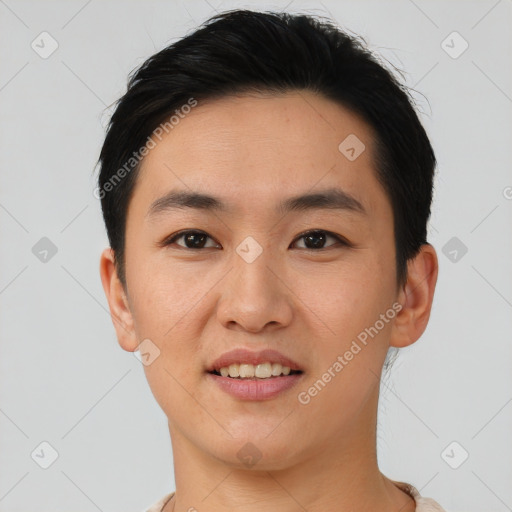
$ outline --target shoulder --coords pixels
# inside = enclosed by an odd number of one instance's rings
[[[416,505],[416,512],[447,512],[437,502],[430,498],[422,497],[419,492],[415,487],[410,484],[403,482],[393,481],[393,483],[403,491],[410,495],[415,501]]]
[[[393,481],[395,485],[408,494],[415,500],[416,506],[416,512],[447,512],[437,502],[430,498],[426,497],[422,497],[417,489],[409,483]],[[171,493],[166,495],[146,510],[143,512],[161,512],[167,502],[171,499],[175,492]]]
[[[143,512],[161,512],[167,502],[171,499],[174,494],[174,492],[171,493],[166,495],[159,500]]]

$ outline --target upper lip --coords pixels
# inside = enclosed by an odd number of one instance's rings
[[[211,363],[207,369],[208,373],[224,367],[228,367],[232,364],[250,364],[255,365],[268,362],[273,363],[279,363],[283,366],[290,367],[291,370],[302,371],[298,363],[277,351],[272,349],[267,349],[256,352],[242,348],[238,348],[225,353]]]

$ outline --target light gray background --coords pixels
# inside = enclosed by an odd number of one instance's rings
[[[105,109],[124,92],[128,73],[158,49],[186,34],[216,11],[236,7],[279,8],[333,16],[341,26],[364,36],[372,48],[406,71],[439,161],[430,237],[439,254],[440,272],[430,323],[424,336],[412,347],[402,350],[389,379],[382,383],[378,443],[380,468],[388,477],[414,484],[423,495],[435,498],[449,511],[512,511],[512,387],[511,383],[512,273],[512,181],[511,164],[512,100],[511,1],[337,1],[311,2],[145,1],[99,1],[35,2],[0,0],[0,164],[1,176],[0,199],[0,511],[140,511],[174,488],[171,448],[165,416],[154,400],[139,361],[117,344],[98,272],[100,252],[107,244],[98,201],[93,195],[96,162],[109,112]],[[45,440],[60,454],[48,469],[42,469],[30,455]],[[44,60],[30,45],[45,30],[58,42],[58,49]],[[441,43],[456,30],[470,45],[457,59],[447,54]],[[42,237],[48,237],[58,250],[45,264],[31,250]],[[453,253],[449,242],[467,246],[467,254]],[[456,52],[464,42],[451,36],[446,43]],[[446,463],[459,464],[465,449],[470,457],[455,470]]]

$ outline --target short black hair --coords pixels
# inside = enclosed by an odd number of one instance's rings
[[[304,90],[315,92],[358,114],[372,129],[377,139],[373,141],[376,176],[386,192],[393,210],[397,285],[404,284],[407,277],[407,261],[417,254],[422,244],[427,244],[427,224],[430,214],[436,158],[426,133],[418,117],[410,91],[367,47],[362,37],[347,34],[331,20],[310,15],[235,9],[213,16],[195,31],[154,54],[129,75],[127,91],[118,101],[110,121],[98,161],[100,169],[95,195],[101,199],[102,211],[119,278],[126,288],[125,263],[125,236],[128,205],[134,190],[141,159],[140,152],[158,126],[184,106],[196,102],[249,92],[283,93]]]

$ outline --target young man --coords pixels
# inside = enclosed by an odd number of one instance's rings
[[[151,511],[273,512],[349,510],[391,512],[442,510],[432,499],[422,498],[413,486],[386,478],[377,467],[376,426],[380,378],[389,351],[415,343],[427,326],[437,277],[437,254],[426,238],[436,158],[404,88],[361,44],[332,25],[306,16],[238,10],[217,15],[197,31],[149,58],[132,78],[112,117],[101,154],[98,190],[110,243],[101,256],[100,273],[119,342],[126,351],[140,350],[150,388],[167,417],[173,450],[176,490],[155,504]]]

